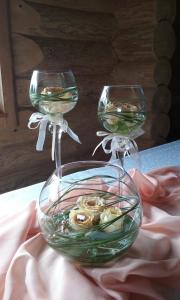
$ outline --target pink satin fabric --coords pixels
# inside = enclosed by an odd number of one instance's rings
[[[35,201],[31,202],[27,207],[13,212],[3,212],[2,218],[0,213],[0,299],[5,300],[118,300],[165,300],[180,299],[180,167],[173,167],[156,170],[147,175],[143,175],[136,171],[132,171],[131,174],[138,187],[142,197],[143,211],[143,223],[136,241],[127,254],[120,259],[110,267],[100,268],[79,268],[69,262],[58,253],[47,245],[39,231],[36,215],[35,206]]]

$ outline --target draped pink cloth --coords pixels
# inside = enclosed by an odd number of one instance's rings
[[[0,299],[7,300],[114,300],[149,300],[180,299],[180,167],[170,167],[156,170],[147,175],[143,175],[136,171],[132,171],[131,175],[138,186],[142,197],[144,217],[142,226],[137,239],[127,254],[117,261],[111,267],[101,268],[85,268],[79,269],[65,259],[58,253],[47,245],[40,233],[36,217],[35,204],[33,200],[25,209],[18,208],[16,211],[4,213],[0,212]]]

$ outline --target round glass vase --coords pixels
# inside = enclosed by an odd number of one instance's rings
[[[57,177],[58,171],[57,169],[47,181],[42,189],[37,207],[38,218],[41,230],[45,239],[50,246],[57,250],[64,256],[71,260],[84,266],[101,266],[118,258],[127,251],[136,239],[141,222],[141,216],[142,212],[141,207],[140,198],[135,185],[130,176],[120,167],[107,162],[97,161],[80,161],[66,164],[61,167],[62,178]]]

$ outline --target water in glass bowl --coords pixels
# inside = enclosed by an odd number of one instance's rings
[[[56,176],[56,172],[49,178],[42,190],[37,208],[39,223],[45,239],[49,245],[57,250],[63,255],[72,261],[84,266],[101,266],[116,259],[126,252],[136,239],[141,222],[141,205],[139,196],[136,188],[130,176],[120,167],[104,162],[89,161],[91,162],[76,162],[67,164],[62,167],[62,178],[60,179]]]

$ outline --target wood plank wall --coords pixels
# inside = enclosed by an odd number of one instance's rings
[[[171,126],[168,138],[169,141],[180,139],[180,1],[176,0],[177,10],[176,9],[177,12],[175,20],[173,24],[173,26],[176,36],[176,47],[172,60],[172,78],[170,84],[170,88],[172,95],[172,103],[170,111],[171,125]]]
[[[170,105],[170,94],[167,87],[171,76],[171,67],[169,61],[174,50],[174,38],[170,18],[173,19],[174,11],[171,12],[168,21],[164,17],[169,11],[166,6],[162,5],[162,1],[149,0],[145,1],[139,0],[130,1],[110,0],[93,0],[89,1],[79,0],[9,0],[9,15],[11,26],[11,33],[14,80],[16,88],[16,99],[19,124],[14,130],[4,132],[0,135],[2,164],[0,174],[0,192],[3,192],[47,179],[55,167],[50,158],[51,135],[48,134],[44,152],[36,153],[35,148],[37,133],[36,129],[31,131],[27,129],[27,123],[32,110],[28,97],[28,91],[31,73],[35,69],[57,70],[72,69],[76,77],[80,94],[79,102],[73,111],[69,112],[66,117],[71,127],[80,137],[83,145],[78,145],[67,136],[63,135],[62,150],[63,163],[81,159],[91,159],[91,152],[99,141],[95,134],[100,128],[96,115],[97,103],[103,86],[110,84],[131,84],[139,83],[143,85],[148,98],[148,105],[149,115],[146,127],[146,134],[138,141],[141,148],[146,148],[164,141],[168,131],[169,121],[167,115]],[[100,149],[96,154],[95,159],[108,159]],[[156,123],[160,116],[161,122],[157,129]],[[158,43],[160,37],[164,46]],[[168,37],[168,43],[164,42]]]

